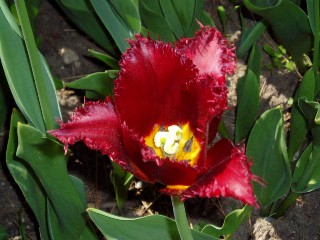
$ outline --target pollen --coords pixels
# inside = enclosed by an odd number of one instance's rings
[[[181,138],[182,134],[182,130],[179,126],[175,125],[173,125],[168,127],[168,132],[162,131],[157,132],[155,136],[154,137],[154,142],[156,147],[161,147],[166,154],[171,155],[175,154],[178,151],[179,147],[179,142]]]
[[[200,145],[198,141],[195,137],[188,123],[178,126],[179,125],[161,126],[156,124],[148,136],[145,137],[145,142],[147,146],[151,147],[159,158],[168,158],[174,161],[184,161],[193,166],[198,160],[201,149]]]

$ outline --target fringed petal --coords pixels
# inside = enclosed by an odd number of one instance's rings
[[[190,112],[186,116],[189,116],[189,122],[192,130],[194,130],[195,136],[201,145],[202,151],[198,162],[196,167],[202,168],[206,159],[208,139],[209,122],[214,118],[218,118],[220,119],[223,112],[227,107],[227,89],[225,85],[218,82],[213,79],[211,75],[201,75],[195,80],[189,81],[187,85],[183,102],[181,109],[183,109],[183,112]]]
[[[250,165],[242,149],[236,147],[228,140],[222,139],[213,146],[208,152],[207,161],[210,163],[211,167],[206,173],[199,177],[194,184],[181,194],[181,199],[191,198],[196,196],[209,198],[212,197],[230,197],[241,200],[244,203],[258,207],[258,205],[253,192],[251,181],[255,179],[250,171]]]
[[[84,106],[77,109],[69,122],[65,123],[60,123],[60,129],[47,131],[61,141],[65,146],[65,151],[67,151],[68,145],[82,140],[90,149],[96,150],[100,150],[102,154],[108,154],[110,158],[115,159],[121,166],[127,165],[126,152],[122,140],[122,135],[120,125],[111,100],[108,98],[103,102],[87,102]]]
[[[176,48],[182,53],[186,55],[186,57],[191,59],[198,69],[201,74],[211,74],[218,80],[223,81],[226,74],[233,74],[235,70],[236,66],[236,56],[234,51],[235,47],[226,40],[223,36],[217,29],[207,26],[205,27],[201,26],[201,28],[196,34],[194,38],[184,38],[176,43]]]
[[[183,101],[182,92],[185,86],[186,82],[197,77],[198,72],[191,60],[187,59],[176,53],[170,44],[137,36],[135,40],[131,40],[129,43],[131,47],[123,54],[120,64],[121,70],[119,74],[119,78],[115,81],[114,98],[117,112],[121,120],[127,124],[129,128],[143,136],[147,134],[156,124],[171,125],[181,122],[188,122],[188,116],[182,111]]]

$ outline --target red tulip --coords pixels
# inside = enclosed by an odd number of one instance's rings
[[[111,159],[143,181],[154,183],[159,182],[167,186],[161,192],[171,195],[180,195],[182,200],[196,196],[203,197],[231,197],[251,205],[258,206],[252,189],[251,180],[257,179],[250,171],[250,163],[247,159],[242,148],[235,146],[228,140],[224,139],[212,144],[213,139],[216,135],[221,116],[227,107],[227,89],[224,75],[233,73],[236,65],[234,47],[214,28],[201,26],[201,30],[192,38],[184,38],[172,45],[138,35],[135,40],[129,40],[130,47],[122,56],[120,63],[121,69],[115,83],[113,99],[108,98],[103,102],[88,102],[82,107],[77,109],[70,122],[60,124],[60,129],[49,132],[65,144],[65,150],[69,145],[81,140],[91,149],[100,150],[102,154],[107,154]]]

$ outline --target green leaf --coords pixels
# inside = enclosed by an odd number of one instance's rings
[[[320,160],[319,162],[320,156],[320,148],[318,145],[310,144],[305,150],[298,161],[296,167],[294,171],[293,179],[293,183],[292,187],[295,192],[300,193],[305,193],[313,191],[320,187]]]
[[[214,28],[215,24],[209,13],[208,14],[205,10],[204,12],[203,10],[202,15],[200,19],[200,22],[205,26],[213,26]]]
[[[21,209],[20,209],[18,213],[19,219],[19,229],[20,235],[22,240],[27,240],[28,238],[27,239],[26,229],[24,217],[25,219],[25,217]]]
[[[235,136],[235,142],[239,142],[245,138],[246,138],[254,124],[259,108],[260,83],[261,61],[261,51],[259,47],[255,46],[252,50],[250,56],[246,75],[244,77],[240,78],[237,84],[237,95],[238,101],[237,106]]]
[[[141,17],[142,22],[145,27],[147,31],[149,31],[158,39],[160,38],[161,40],[169,42],[173,42],[176,40],[175,36],[170,27],[168,23],[162,14],[162,12],[159,4],[155,1],[144,0],[140,0],[139,5],[139,10]]]
[[[304,178],[305,170],[307,165],[309,161],[313,161],[310,158],[312,157],[311,152],[312,154],[313,144],[309,144],[309,145],[304,151],[301,155],[299,159],[298,159],[294,170],[292,182],[292,187],[295,193],[296,192],[303,192],[303,191],[305,188],[306,182],[309,180],[304,180],[302,184],[301,178]]]
[[[292,55],[298,66],[302,66],[303,58],[303,54],[307,53],[311,50],[312,46],[313,38],[312,32],[310,27],[308,17],[303,10],[289,0],[277,0],[273,1],[263,0],[244,0],[245,6],[251,11],[262,16],[263,18],[269,22],[276,37],[279,41],[288,51]]]
[[[313,33],[315,33],[315,13],[314,4],[314,0],[306,0],[307,4],[308,15],[311,29],[312,29]]]
[[[230,235],[234,233],[244,221],[248,218],[251,213],[252,209],[252,207],[246,205],[241,209],[239,209],[235,210],[227,215],[222,226],[220,227],[215,226],[210,224],[211,225],[207,225],[200,231],[203,233],[219,238],[222,236],[226,235]]]
[[[161,215],[152,215],[144,217],[136,218],[132,219],[115,216],[97,209],[89,208],[87,210],[91,219],[99,229],[105,237],[109,240],[119,240],[117,239],[126,240],[152,240],[157,239],[166,240],[179,239],[179,234],[176,225],[175,221],[171,219]],[[191,229],[194,240],[206,240],[217,239],[203,233],[198,232]]]
[[[40,56],[36,45],[28,16],[27,9],[24,0],[16,0],[16,4],[17,10],[21,24],[22,31],[27,51],[30,64],[38,98],[40,104],[42,115],[46,129],[53,129],[57,128],[56,118],[61,118],[61,113],[58,104],[56,96],[54,83],[51,75],[46,64],[45,59]]]
[[[223,27],[223,32],[225,32],[226,25],[227,19],[227,15],[224,7],[220,5],[217,9],[219,17]]]
[[[115,192],[116,199],[117,205],[119,209],[122,209],[127,199],[127,192],[130,185],[129,184],[125,185],[126,177],[126,171],[123,170],[119,165],[112,161],[112,166],[113,168],[111,172],[110,176]]]
[[[18,107],[30,124],[34,125],[38,129],[44,132],[45,128],[42,116],[41,110],[31,69],[25,48],[23,40],[22,40],[20,31],[14,19],[6,5],[4,0],[0,0],[0,24],[1,28],[0,41],[0,57],[11,92]],[[17,65],[20,68],[17,70]]]
[[[67,172],[67,165],[66,156],[63,155],[63,147],[48,138],[38,130],[31,126],[20,123],[18,123],[18,143],[17,156],[22,159],[28,164],[43,187],[50,204],[46,206],[49,215],[47,220],[57,228],[53,229],[58,235],[64,237],[59,239],[78,239],[85,229],[87,228],[87,232],[91,232],[91,227],[87,222],[84,215],[85,211],[85,207],[83,203],[83,197],[79,194],[78,189],[74,184]],[[93,232],[91,235],[91,239],[95,239]]]
[[[161,0],[163,1],[159,1],[163,14],[167,21],[171,29],[174,33],[177,39],[185,35],[183,27],[181,23],[178,15],[171,0]]]
[[[113,56],[116,57],[119,55],[117,47],[114,42],[114,41],[110,35],[105,29],[103,25],[98,17],[94,12],[89,1],[85,0],[55,0],[62,9],[71,20],[90,37],[106,50]]]
[[[261,186],[260,184],[254,183],[254,192],[263,209],[269,206],[274,202],[279,199],[287,193],[290,187],[291,181],[291,175],[290,166],[287,154],[285,139],[283,114],[279,108],[274,108],[263,113],[254,126],[249,137],[247,145],[246,153],[249,158],[252,158],[253,164],[251,169],[253,173],[268,182],[266,186]]]
[[[113,38],[119,48],[121,52],[124,52],[129,46],[126,40],[132,38],[135,34],[140,32],[141,28],[140,18],[139,13],[134,3],[130,0],[124,0],[120,1],[116,0],[103,1],[97,0],[89,0],[102,22]]]
[[[107,65],[113,69],[118,70],[120,69],[119,65],[118,60],[106,54],[105,54],[92,50],[89,49],[88,52],[94,57],[99,60],[103,62]]]
[[[16,182],[19,186],[25,198],[32,210],[36,218],[40,228],[40,233],[43,239],[49,239],[49,231],[47,227],[46,218],[46,201],[45,192],[39,180],[33,171],[27,163],[23,159],[16,157],[16,152],[18,145],[17,126],[18,122],[25,122],[23,116],[16,110],[14,110],[11,117],[9,137],[7,146],[6,157],[6,163],[9,170],[12,176]]]
[[[0,224],[0,240],[7,240],[7,234],[6,229],[2,226]]]
[[[201,16],[204,9],[204,0],[188,0],[180,1],[170,0],[173,4],[179,18],[185,34],[184,36],[187,37],[193,37],[196,30],[200,28],[196,20],[202,19],[201,18]]]
[[[301,145],[305,140],[308,130],[308,125],[298,105],[298,100],[303,97],[312,100],[314,99],[315,81],[314,75],[312,69],[309,69],[305,74],[302,80],[294,97],[294,101],[291,112],[290,133],[289,143],[288,154],[289,159],[292,160],[295,154],[299,149]]]
[[[257,41],[260,37],[266,30],[268,28],[268,24],[265,20],[261,20],[261,21],[257,23],[248,30],[243,31],[242,34],[241,40],[236,52],[238,57],[242,59],[244,59],[246,54],[250,49]]]
[[[103,99],[107,96],[111,96],[113,89],[113,82],[114,80],[117,76],[118,71],[116,70],[109,70],[111,71],[93,73],[72,82],[66,82],[64,83],[65,87],[70,88],[84,90],[88,91],[93,93],[96,98]]]

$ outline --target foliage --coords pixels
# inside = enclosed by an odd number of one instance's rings
[[[252,173],[257,181],[254,185],[254,191],[261,207],[261,215],[266,216],[281,217],[299,195],[318,189],[320,185],[320,120],[319,105],[320,79],[319,73],[320,59],[320,12],[319,1],[306,0],[304,5],[301,1],[281,0],[268,1],[244,0],[243,4],[234,8],[241,20],[242,34],[237,50],[237,56],[245,60],[248,54],[247,69],[245,75],[239,79],[237,86],[237,94],[238,102],[236,112],[234,141],[238,144],[246,143],[246,154],[252,163]],[[0,0],[0,57],[3,70],[0,75],[0,129],[4,129],[11,111],[10,131],[6,151],[6,165],[33,212],[39,226],[39,231],[42,239],[98,239],[97,234],[88,217],[107,239],[155,239],[176,239],[181,234],[178,219],[174,220],[161,215],[155,215],[132,219],[116,216],[90,207],[86,212],[87,205],[83,181],[69,174],[67,168],[67,156],[63,154],[63,147],[46,132],[57,128],[56,118],[62,119],[55,93],[55,83],[45,59],[38,50],[34,34],[34,21],[38,11],[39,1],[10,1]],[[128,40],[139,34],[154,39],[172,43],[183,37],[192,38],[200,26],[198,21],[204,25],[214,26],[213,20],[204,10],[205,0],[127,0],[123,1],[111,0],[57,0],[55,1],[72,21],[108,53],[102,53],[90,50],[91,56],[106,64],[106,71],[89,74],[73,82],[63,83],[65,87],[84,91],[87,98],[101,100],[113,95],[114,81],[118,76],[120,55],[129,47]],[[303,77],[297,88],[290,111],[291,117],[289,130],[285,129],[283,114],[288,110],[277,107],[261,111],[260,102],[260,77],[262,65],[262,49],[273,59],[269,69],[280,67],[290,71],[298,71]],[[222,226],[206,225],[199,231],[186,227],[194,239],[217,239],[230,236],[251,213],[252,207],[245,206],[228,214]],[[134,178],[132,174],[123,170],[119,165],[114,163],[110,179],[114,187],[116,199],[119,209],[125,204],[129,187]],[[278,45],[261,44],[260,38],[267,30],[271,30]],[[225,33],[228,18],[228,13],[224,7],[220,6],[217,10]],[[248,28],[249,20],[243,13],[244,8],[260,18]],[[6,239],[6,231],[0,225],[0,239]],[[22,223],[22,235],[26,234]],[[13,109],[13,98],[17,108]]]

